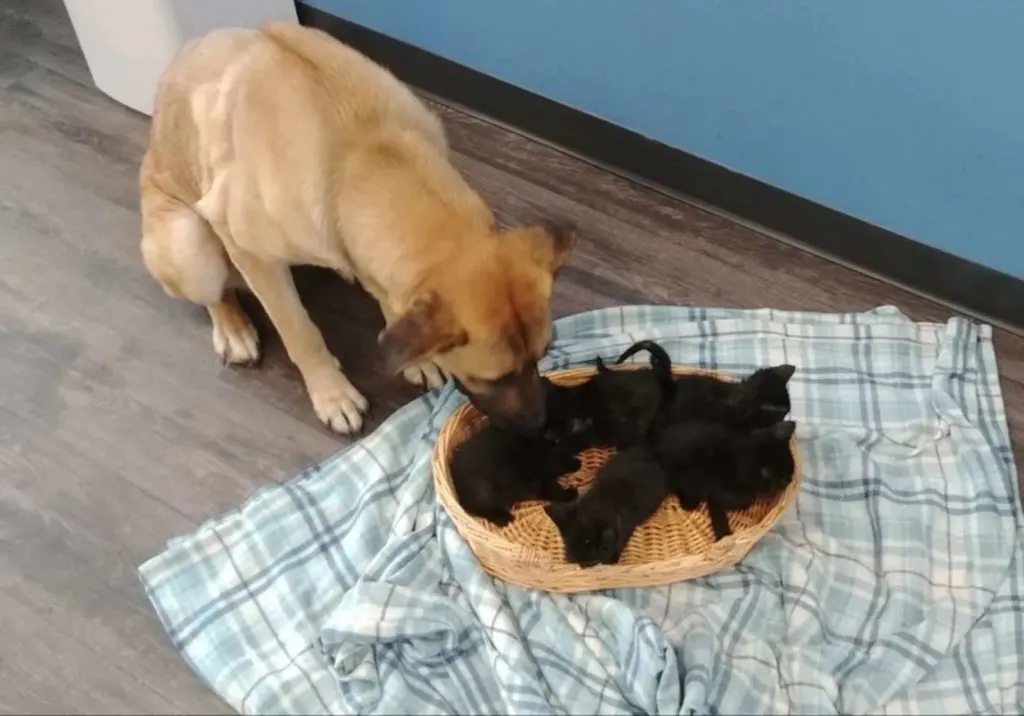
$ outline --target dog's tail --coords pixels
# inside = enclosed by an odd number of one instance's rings
[[[648,340],[643,340],[635,343],[624,351],[617,360],[615,364],[622,364],[625,360],[645,349],[651,356],[650,363],[661,387],[664,404],[671,402],[675,394],[675,384],[672,374],[672,365],[670,357],[662,346],[654,341]]]

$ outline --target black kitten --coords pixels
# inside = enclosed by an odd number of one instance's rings
[[[520,502],[533,499],[548,500],[573,500],[577,495],[576,489],[563,487],[557,482],[560,476],[580,470],[581,463],[574,454],[537,436],[526,436],[489,425],[457,447],[450,466],[453,484],[458,500],[467,513],[486,519],[500,526],[508,525],[512,519],[511,507]]]
[[[593,421],[590,416],[583,392],[578,387],[557,385],[546,378],[542,378],[547,394],[546,400],[547,418],[543,435],[547,441],[572,453],[576,453],[590,446],[593,441]]]
[[[661,417],[672,403],[675,389],[671,376],[671,361],[662,347],[652,341],[641,341],[632,346],[618,359],[619,363],[642,349],[651,353],[651,369],[610,369],[598,357],[596,375],[577,389],[580,393],[580,407],[591,420],[590,436],[595,444],[622,448],[641,443],[660,422]]]
[[[553,502],[544,508],[556,525],[564,540],[567,560],[585,567],[616,563],[636,528],[652,516],[668,493],[667,475],[649,450],[641,447],[634,447],[616,454],[599,472],[591,489],[573,502]]]
[[[767,427],[782,420],[790,411],[791,405],[787,384],[796,369],[792,365],[785,364],[777,366],[759,369],[741,381],[732,383],[711,376],[695,374],[675,378],[675,396],[668,412],[671,422],[695,420],[705,420],[719,422],[738,428],[753,429]]]
[[[791,401],[787,385],[797,369],[788,363],[776,366],[758,369],[740,383],[738,389],[738,397],[734,399],[734,405],[745,406],[745,415],[742,407],[739,411],[742,416],[740,420],[742,427],[751,428],[769,427],[783,420],[791,410]]]
[[[776,495],[790,485],[795,467],[789,444],[796,427],[793,421],[785,421],[747,432],[716,423],[700,421],[688,421],[669,426],[659,433],[655,448],[655,454],[668,475],[669,487],[678,497],[683,508],[690,511],[706,502],[717,540],[731,534],[727,511],[746,509],[761,499]]]

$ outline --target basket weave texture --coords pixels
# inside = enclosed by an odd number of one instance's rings
[[[759,502],[747,510],[730,513],[729,519],[733,534],[716,542],[706,507],[693,511],[683,510],[674,495],[667,498],[656,513],[634,533],[617,564],[582,568],[566,561],[561,535],[539,501],[524,502],[513,508],[514,520],[504,528],[466,513],[456,498],[449,467],[455,448],[487,422],[480,412],[467,403],[453,414],[442,430],[433,454],[433,472],[438,498],[488,574],[518,585],[552,592],[567,593],[614,588],[656,586],[697,578],[730,567],[743,559],[757,541],[767,533],[796,499],[802,483],[802,466],[795,439],[790,443],[796,467],[790,486],[773,500]],[[612,449],[594,448],[581,454],[581,470],[562,478],[561,483],[585,491],[599,469],[612,457]],[[592,367],[554,371],[546,375],[555,384],[578,385],[596,373]],[[729,376],[673,365],[673,374],[705,373],[727,381]],[[621,370],[643,369],[642,363],[616,367]]]

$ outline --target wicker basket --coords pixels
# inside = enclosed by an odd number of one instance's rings
[[[796,465],[793,481],[779,497],[729,515],[733,534],[717,542],[705,507],[695,511],[683,510],[675,496],[668,497],[653,517],[635,531],[618,564],[583,568],[565,561],[562,537],[539,501],[524,502],[513,508],[514,520],[504,528],[467,514],[459,504],[452,483],[449,466],[455,448],[486,421],[471,405],[465,404],[449,419],[438,439],[433,458],[433,472],[439,500],[487,572],[511,583],[552,592],[569,593],[610,588],[656,586],[701,577],[738,563],[796,500],[802,481],[802,466],[795,440],[790,444]],[[562,479],[563,485],[579,487],[587,485],[612,455],[611,449],[590,449],[581,455],[582,469]],[[592,367],[551,372],[546,376],[555,383],[566,385],[580,384],[595,373]],[[675,375],[702,372],[729,381],[727,375],[674,366]],[[627,364],[617,369],[643,369],[641,364]]]

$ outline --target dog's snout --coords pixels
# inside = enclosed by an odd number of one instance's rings
[[[532,431],[540,431],[544,426],[546,422],[547,416],[546,406],[544,401],[540,401],[529,410],[523,417],[522,424],[525,429]]]
[[[525,370],[518,374],[514,380],[506,380],[499,384],[491,384],[480,390],[470,390],[456,379],[456,384],[462,392],[468,396],[473,404],[492,420],[516,431],[537,434],[543,429],[547,421],[547,392],[535,367],[531,370]]]
[[[507,393],[497,401],[482,401],[490,403],[489,409],[483,405],[484,412],[500,422],[517,431],[532,434],[539,433],[545,426],[547,418],[546,402],[542,395],[538,397],[527,392]]]
[[[514,402],[518,403],[518,421],[524,429],[534,432],[542,430],[547,420],[547,392],[546,387],[535,367],[530,370],[524,372],[524,379],[517,387],[516,391],[517,395]]]

